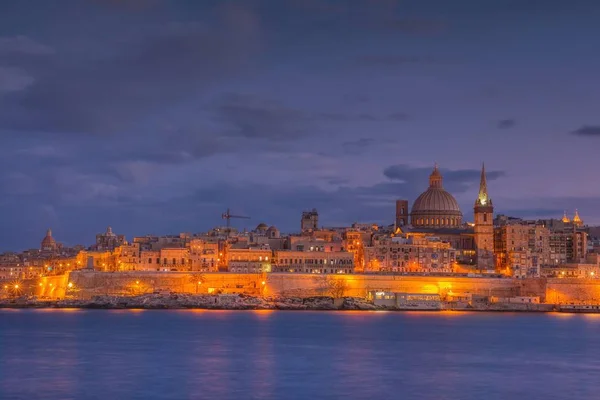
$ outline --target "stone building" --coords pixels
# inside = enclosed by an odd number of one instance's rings
[[[429,188],[414,200],[410,216],[412,226],[418,228],[455,228],[461,226],[462,222],[462,214],[455,198],[443,188],[443,178],[436,164],[429,178]]]
[[[265,247],[256,247],[252,248],[229,248],[225,254],[226,258],[227,267],[230,272],[243,273],[256,273],[271,272],[272,258],[272,250]]]
[[[496,255],[496,268],[500,271],[507,275],[522,277],[534,277],[540,275],[540,268],[551,263],[550,240],[550,230],[541,224],[530,221],[514,220],[510,222],[499,226],[494,229],[494,247]]]
[[[41,244],[40,248],[42,252],[53,253],[58,251],[60,247],[60,246],[53,237],[52,234],[52,230],[48,229],[46,234],[42,241],[41,240]]]
[[[118,247],[122,245],[127,243],[124,235],[118,235],[114,234],[110,225],[105,233],[101,233],[96,235],[96,242],[94,246],[92,246],[92,250],[101,251],[112,251]]]
[[[482,166],[479,192],[474,207],[474,235],[477,269],[490,271],[495,269],[494,254],[494,239],[493,212],[494,210],[492,202],[488,194],[485,170],[485,166]]]
[[[318,213],[316,209],[312,209],[311,211],[303,211],[301,219],[301,230],[302,232],[318,230],[318,223],[319,217]]]
[[[340,273],[349,274],[354,272],[354,254],[346,251],[324,251],[316,249],[303,251],[295,250],[279,250],[274,253],[273,272],[305,273],[326,274],[331,274]]]
[[[493,259],[490,255],[490,248],[493,244],[493,233],[490,237],[490,224],[493,228],[493,209],[488,201],[487,186],[485,179],[485,171],[482,167],[482,182],[480,182],[480,194],[482,198],[477,197],[475,209],[476,215],[476,224],[463,224],[461,210],[455,198],[443,188],[443,177],[436,164],[429,178],[429,186],[427,190],[417,197],[412,207],[410,215],[411,226],[397,227],[397,232],[412,237],[435,237],[443,242],[447,242],[455,250],[458,263],[482,270],[486,270],[493,266]],[[480,259],[481,265],[477,265],[477,243],[480,243]],[[481,201],[486,201],[486,204],[481,204]]]
[[[373,246],[365,247],[365,272],[435,273],[453,273],[456,261],[456,250],[452,248],[450,244],[435,237],[407,236],[381,236],[374,239]]]

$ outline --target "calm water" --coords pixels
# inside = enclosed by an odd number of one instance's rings
[[[519,314],[263,312],[203,311],[0,310],[0,399],[370,399],[598,399],[600,391],[600,316]]]

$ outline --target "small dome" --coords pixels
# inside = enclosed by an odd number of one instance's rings
[[[271,226],[267,229],[273,231],[278,230],[275,226]]]
[[[49,228],[46,234],[41,243],[41,248],[44,249],[51,249],[56,247],[56,241],[52,236],[52,232]]]
[[[256,228],[255,230],[259,231],[263,231],[268,229],[268,226],[264,223],[260,223]]]

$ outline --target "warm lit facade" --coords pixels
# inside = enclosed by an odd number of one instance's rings
[[[373,242],[373,246],[365,248],[365,272],[430,273],[453,273],[456,260],[456,250],[451,247],[449,243],[439,240],[439,238],[413,236],[415,237],[382,237]]]
[[[228,248],[226,255],[227,267],[230,272],[243,273],[256,273],[271,272],[272,252],[270,249],[258,248]]]
[[[541,266],[550,264],[550,233],[549,229],[540,224],[517,221],[496,227],[494,233],[494,244],[496,256],[496,264],[497,270],[508,275],[519,277],[532,277],[539,276]]]
[[[349,274],[354,272],[354,254],[346,251],[306,251],[280,250],[275,252],[274,261],[273,272],[310,273],[328,274],[341,273]]]
[[[495,267],[494,256],[494,239],[493,214],[494,210],[491,198],[488,196],[485,168],[483,165],[482,167],[479,192],[474,207],[474,235],[476,259],[476,266],[478,270],[493,271]]]

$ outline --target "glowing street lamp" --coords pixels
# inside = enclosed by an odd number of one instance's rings
[[[73,287],[73,283],[71,282],[69,282],[67,286],[68,286],[69,290],[70,289]]]

